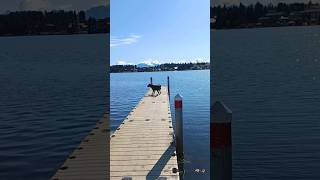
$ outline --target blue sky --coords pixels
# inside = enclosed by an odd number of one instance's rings
[[[137,64],[143,62],[149,63],[154,61],[161,63],[167,62],[200,61],[209,61],[210,36],[209,17],[210,0],[157,0],[111,0],[111,65],[118,64]]]

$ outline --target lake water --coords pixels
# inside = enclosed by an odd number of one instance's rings
[[[215,99],[224,101],[227,106],[233,111],[233,121],[232,125],[233,137],[233,178],[239,180],[248,180],[267,179],[280,180],[287,179],[296,180],[300,179],[309,180],[320,179],[320,49],[320,26],[312,27],[290,27],[234,30],[211,31],[211,52],[215,63],[214,75],[216,79]]]
[[[94,126],[106,110],[106,70],[108,58],[107,54],[108,36],[104,34],[100,35],[45,36],[15,37],[0,37],[0,44],[0,169],[0,179],[8,180],[13,179],[49,179],[63,163],[67,157]]]
[[[110,97],[111,127],[114,131],[121,123],[128,114],[144,95],[148,89],[146,86],[150,81],[150,77],[153,77],[153,83],[165,85],[167,84],[167,76],[170,76],[171,105],[171,109],[174,116],[173,97],[178,93],[183,96],[184,135],[184,141],[185,169],[186,170],[185,179],[209,179],[209,169],[210,165],[209,152],[209,111],[210,95],[209,80],[210,70],[203,70],[201,71],[186,71],[164,72],[127,73],[121,73],[111,74],[110,87],[111,92]],[[196,169],[205,170],[204,174],[195,172]]]
[[[320,52],[318,48],[320,44],[320,26],[312,27],[292,27],[214,31],[212,35],[213,56],[217,64],[215,71],[216,85],[215,98],[223,101],[233,110],[233,179],[249,180],[264,179],[296,179],[313,180],[320,179],[320,101]],[[107,35],[82,35],[78,36],[0,37],[0,179],[49,179],[66,158],[95,124],[105,111],[107,105],[105,88],[106,82],[107,50],[106,46]],[[184,71],[182,72],[124,73],[111,75],[111,125],[114,130],[147,90],[146,86],[151,75],[156,83],[166,84],[166,76],[171,76],[171,90],[172,96],[179,92],[184,98],[186,179],[209,179],[209,71]],[[194,169],[206,169],[204,174],[195,173]]]

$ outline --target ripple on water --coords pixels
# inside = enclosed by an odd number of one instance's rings
[[[1,39],[0,44],[1,48],[6,54],[8,60],[0,61],[0,84],[4,85],[0,89],[0,179],[40,179],[49,179],[72,151],[95,125],[102,116],[106,108],[105,79],[105,70],[107,59],[101,58],[105,56],[105,35],[81,36],[40,36],[32,37],[32,41],[27,37],[13,37],[9,39]],[[89,53],[87,44],[93,45],[96,53]],[[42,45],[48,41],[52,42],[47,46]]]

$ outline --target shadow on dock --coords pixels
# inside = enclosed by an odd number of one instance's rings
[[[161,174],[161,173],[171,158],[171,156],[174,156],[175,154],[175,149],[174,144],[171,144],[168,148],[160,158],[150,171],[146,177],[146,180],[154,180],[159,178]]]

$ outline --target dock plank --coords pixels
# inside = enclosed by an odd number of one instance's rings
[[[110,139],[109,118],[109,113],[105,113],[102,119],[97,123],[95,128],[86,136],[80,144],[71,154],[60,168],[52,178],[52,180],[108,180],[110,176],[110,166],[109,162],[110,157],[109,152],[110,149],[109,144]]]
[[[128,115],[123,122],[111,136],[110,145],[110,178],[115,180],[119,179],[120,180],[124,177],[129,176],[134,180],[151,179],[156,179],[160,177],[165,177],[174,180],[179,179],[179,172],[177,172],[178,166],[174,141],[172,122],[169,98],[166,87],[162,87],[161,94],[155,97],[150,95],[151,91],[149,90],[132,111]]]

